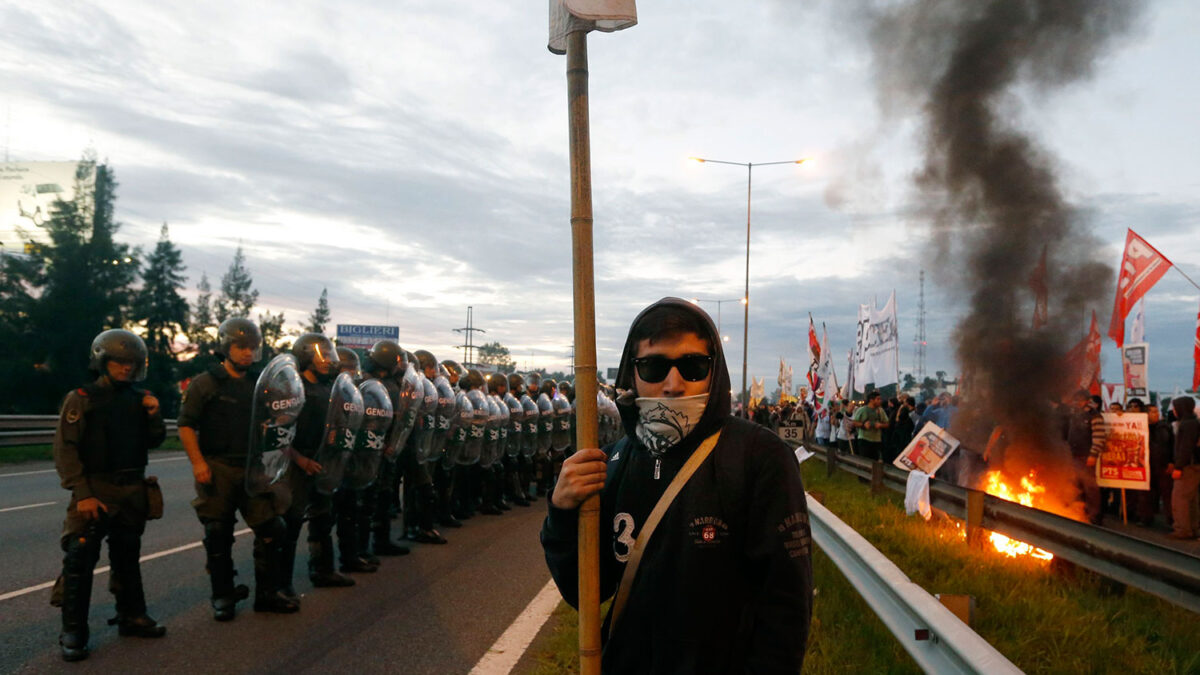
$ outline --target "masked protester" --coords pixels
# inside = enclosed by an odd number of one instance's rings
[[[394,341],[387,338],[374,344],[367,354],[364,365],[366,379],[378,379],[388,392],[394,410],[394,420],[386,441],[386,450],[375,481],[363,491],[363,497],[369,519],[366,523],[360,520],[360,550],[369,562],[377,564],[376,556],[388,556],[405,555],[410,552],[410,548],[391,540],[391,520],[392,492],[395,488],[394,481],[402,449],[400,443],[403,432],[403,424],[411,399],[403,397],[400,385],[393,376],[403,367],[401,347]]]
[[[254,611],[289,613],[298,611],[300,605],[279,590],[278,584],[286,525],[277,513],[272,494],[251,494],[246,487],[245,474],[252,422],[255,379],[248,376],[250,368],[262,358],[262,336],[257,324],[245,318],[229,318],[218,329],[218,354],[224,361],[192,380],[185,392],[178,420],[180,439],[192,465],[197,496],[192,504],[204,529],[204,543],[212,591],[211,600],[215,620],[226,621],[234,619],[237,601],[248,597],[248,587],[236,584],[232,553],[235,512],[240,512],[244,521],[254,531],[255,589]]]
[[[308,521],[309,575],[315,587],[339,587],[354,586],[354,580],[333,570],[332,528],[334,520],[332,497],[317,488],[317,478],[325,469],[316,459],[325,435],[333,382],[339,373],[338,353],[329,337],[314,333],[307,333],[296,339],[291,351],[296,360],[303,382],[305,401],[297,421],[288,479],[292,503],[284,517],[288,527],[282,562],[281,588],[285,594],[298,600],[292,582],[297,544],[303,523]]]
[[[708,316],[688,301],[667,297],[643,311],[633,322],[621,359],[617,382],[624,437],[605,449],[581,448],[564,462],[540,537],[552,575],[566,602],[577,606],[577,508],[586,498],[599,493],[601,513],[600,597],[616,597],[602,627],[606,637],[602,665],[604,673],[797,673],[802,669],[812,607],[811,537],[798,464],[789,447],[769,430],[730,415],[729,378],[719,336]],[[649,517],[663,498],[661,522]],[[670,485],[682,486],[672,499]]]
[[[150,490],[145,477],[148,450],[159,446],[166,436],[157,398],[133,384],[146,376],[148,351],[142,339],[126,330],[108,330],[98,335],[92,343],[89,368],[96,377],[93,382],[66,395],[54,441],[54,462],[63,487],[72,493],[61,538],[64,555],[61,582],[62,633],[59,638],[63,659],[76,662],[89,656],[88,617],[94,570],[104,537],[108,537],[112,576],[110,586],[116,600],[116,622],[120,636],[161,637],[167,630],[147,615],[139,562],[141,539],[150,510]]]

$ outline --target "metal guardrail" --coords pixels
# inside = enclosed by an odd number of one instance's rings
[[[58,415],[0,415],[0,447],[47,444],[53,443],[55,432],[59,417]],[[164,420],[168,436],[174,436],[178,434],[176,419]]]
[[[808,508],[812,533],[815,542],[834,563],[922,669],[930,673],[980,673],[997,674],[1022,672],[990,644],[966,625],[938,600],[912,581],[894,564],[855,531],[815,500],[808,499]]]
[[[980,526],[1049,551],[1057,557],[1106,577],[1149,593],[1193,612],[1200,613],[1200,558],[1174,549],[1028,507],[943,481],[930,478],[931,506],[966,521],[968,493],[982,494],[983,512]],[[864,458],[836,453],[836,466],[861,477],[871,480],[874,462]],[[883,465],[884,485],[903,494],[906,489],[908,472],[889,465]],[[827,462],[826,449],[814,443],[804,443],[806,447]]]

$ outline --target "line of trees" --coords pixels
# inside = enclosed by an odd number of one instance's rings
[[[206,274],[201,274],[196,301],[190,305],[183,296],[186,269],[180,250],[170,241],[168,224],[163,224],[158,242],[149,254],[114,239],[120,225],[114,218],[117,182],[110,167],[98,163],[94,153],[85,153],[77,169],[74,200],[56,202],[45,225],[45,241],[31,240],[26,255],[0,254],[0,414],[54,414],[67,391],[88,382],[89,347],[94,336],[108,328],[128,328],[144,336],[149,352],[150,368],[143,386],[157,394],[168,417],[176,415],[180,398],[179,382],[216,363],[212,352],[219,323],[232,316],[252,316],[259,295],[240,246],[222,279],[216,297]],[[274,346],[285,333],[284,314],[265,310],[256,316],[264,335],[264,356],[271,357]],[[301,329],[323,332],[330,319],[327,289],[322,291],[316,308]]]

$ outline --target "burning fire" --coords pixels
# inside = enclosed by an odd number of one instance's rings
[[[1037,483],[1036,471],[1031,470],[1028,475],[1021,477],[1018,486],[1014,487],[1005,482],[1003,474],[999,471],[991,471],[986,474],[983,488],[988,494],[1032,508],[1039,508],[1038,503],[1046,491],[1045,486]],[[1045,550],[995,532],[990,532],[990,541],[997,551],[1010,557],[1027,555],[1036,559],[1048,561],[1053,559],[1054,555]]]

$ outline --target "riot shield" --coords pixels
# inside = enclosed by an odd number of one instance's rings
[[[520,455],[523,440],[522,428],[524,416],[524,411],[519,400],[509,391],[503,400],[508,412],[508,429],[505,450],[505,454],[512,459]]]
[[[417,454],[417,462],[428,462],[432,452],[432,443],[436,422],[436,413],[438,405],[437,389],[431,381],[421,375],[420,379],[421,393],[421,404],[416,428],[414,430],[415,438],[413,444]]]
[[[553,436],[556,418],[553,403],[547,394],[543,393],[538,396],[536,403],[539,411],[538,442],[536,451],[539,456],[545,456],[553,447]]]
[[[536,453],[538,446],[538,436],[540,425],[540,411],[535,401],[527,394],[523,394],[520,399],[523,411],[523,426],[521,454],[526,457],[531,457]]]
[[[463,453],[460,457],[458,463],[464,465],[477,464],[481,458],[487,433],[488,422],[490,415],[486,395],[478,389],[467,391],[466,395],[472,407],[472,415],[469,427],[469,431]]]
[[[280,354],[270,361],[257,380],[253,397],[249,450],[246,461],[245,484],[249,494],[266,494],[285,477],[290,461],[290,447],[295,435],[295,423],[305,401],[303,384],[298,371],[295,357],[290,354]]]
[[[451,421],[446,440],[445,455],[446,466],[471,463],[463,461],[474,417],[474,407],[466,393],[459,391],[455,397],[455,414]]]
[[[369,486],[376,478],[385,447],[388,432],[392,424],[393,412],[390,396],[380,380],[372,379],[362,383],[359,388],[363,403],[364,416],[354,449],[347,463],[345,471],[345,485],[352,489],[362,489]]]
[[[500,440],[501,434],[502,418],[499,405],[495,396],[485,395],[488,414],[484,447],[480,460],[481,467],[488,468],[492,466],[499,457],[501,452]]]
[[[556,452],[564,452],[571,446],[571,404],[563,394],[557,393],[551,398],[554,411],[554,423],[552,433],[552,449]]]
[[[400,383],[400,390],[401,410],[399,416],[394,419],[394,428],[395,438],[391,439],[393,447],[395,451],[391,457],[395,458],[404,449],[408,439],[415,430],[423,407],[424,390],[413,364],[408,363]]]
[[[332,494],[342,483],[348,461],[355,448],[357,437],[364,418],[364,405],[362,395],[354,384],[353,377],[349,372],[343,372],[337,376],[332,386],[322,442],[316,453],[316,461],[322,465],[322,471],[316,477],[315,483],[317,490],[324,494]]]
[[[447,378],[440,374],[432,381],[436,390],[437,404],[435,415],[435,423],[431,440],[431,448],[428,461],[432,462],[441,458],[445,451],[447,439],[456,411],[456,398]]]
[[[507,454],[509,442],[510,420],[510,414],[508,406],[502,398],[498,395],[493,395],[492,397],[496,404],[500,415],[500,420],[498,425],[500,436],[496,458],[497,460]]]

